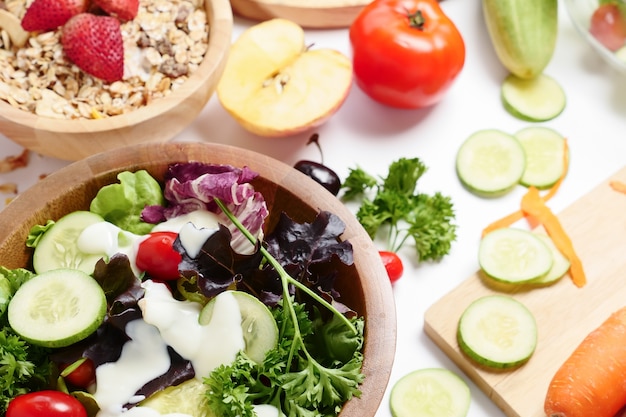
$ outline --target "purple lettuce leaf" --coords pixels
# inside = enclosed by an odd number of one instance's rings
[[[142,212],[142,220],[151,223],[158,223],[197,210],[207,210],[215,213],[222,218],[221,223],[228,225],[233,237],[232,246],[242,252],[252,252],[254,249],[247,239],[228,219],[221,211],[215,202],[215,198],[219,198],[247,228],[256,238],[261,238],[264,222],[269,213],[264,198],[250,183],[259,174],[246,167],[238,168],[228,165],[208,164],[197,162],[174,164],[170,165],[165,175],[164,196],[166,202],[165,206],[147,206]]]

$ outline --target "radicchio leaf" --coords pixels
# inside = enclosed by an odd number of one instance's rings
[[[231,224],[215,203],[215,198],[219,198],[245,226],[249,232],[258,238],[262,237],[262,229],[265,219],[269,213],[263,196],[249,183],[259,175],[247,167],[239,168],[228,165],[207,164],[198,162],[170,165],[165,175],[164,197],[166,201],[166,206],[147,206],[142,213],[142,221],[155,223],[198,210],[207,210],[215,213],[223,219],[222,224],[228,224],[233,238],[232,246],[241,253],[252,253],[254,249],[245,236],[238,230],[236,226]]]

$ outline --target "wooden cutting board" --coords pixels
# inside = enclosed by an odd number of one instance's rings
[[[235,14],[249,19],[261,21],[277,17],[289,19],[306,28],[335,28],[348,27],[356,17],[362,8],[373,0],[231,0],[231,5]]]
[[[424,330],[427,334],[508,417],[544,417],[543,405],[548,385],[559,367],[588,333],[597,327],[614,311],[626,305],[626,195],[615,191],[609,185],[610,180],[626,181],[626,166],[557,215],[570,237],[586,271],[587,283],[583,288],[577,288],[567,275],[553,286],[533,289],[491,288],[478,271],[430,307],[425,314]],[[468,304],[479,297],[495,293],[508,293],[526,305],[533,313],[537,322],[539,337],[535,353],[525,365],[511,371],[497,372],[479,368],[460,352],[456,339],[457,324],[461,314]]]

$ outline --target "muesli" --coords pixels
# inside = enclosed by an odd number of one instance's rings
[[[5,27],[0,27],[0,98],[15,107],[42,116],[61,119],[98,118],[113,116],[130,112],[169,94],[188,79],[201,63],[208,47],[209,29],[203,0],[140,0],[137,16],[132,20],[121,23],[124,46],[124,75],[122,80],[108,83],[83,72],[64,56],[60,40],[62,28],[51,31],[30,33],[23,45],[16,44]],[[5,9],[19,21],[32,0],[0,0],[0,9]]]

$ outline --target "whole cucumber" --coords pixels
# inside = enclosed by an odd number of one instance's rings
[[[482,0],[483,13],[491,40],[496,53],[501,63],[513,74],[521,78],[530,79],[540,74],[548,64],[553,55],[556,43],[558,25],[557,18],[557,0]]]

